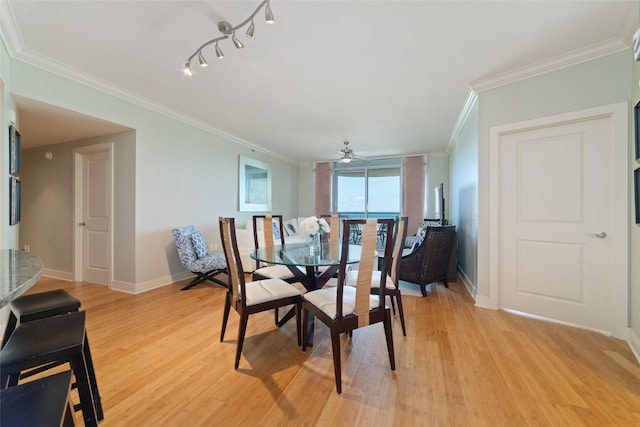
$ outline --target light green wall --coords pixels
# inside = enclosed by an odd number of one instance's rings
[[[464,279],[472,288],[474,293],[477,285],[477,237],[478,187],[478,113],[477,102],[469,111],[465,120],[454,140],[449,154],[450,164],[450,171],[449,212],[451,222],[457,226],[458,250],[458,267]]]
[[[302,217],[306,217],[318,214],[314,210],[314,203],[315,185],[313,164],[307,163],[309,164],[303,164],[299,166],[299,194],[298,215]]]
[[[114,267],[113,280],[135,284],[135,211],[130,207],[135,206],[135,186],[130,184],[135,182],[135,131],[120,133],[77,141],[39,147],[22,151],[22,189],[24,194],[22,204],[23,215],[20,227],[20,249],[29,244],[31,254],[40,258],[47,269],[56,272],[69,273],[73,271],[74,212],[73,148],[109,142],[114,142],[114,223]],[[44,152],[51,152],[53,156],[52,160],[45,159]]]
[[[134,224],[125,224],[125,229],[135,236],[134,244],[125,248],[116,247],[115,251],[134,251],[135,266],[132,278],[129,266],[120,264],[113,266],[123,281],[122,287],[138,291],[165,284],[185,273],[179,262],[171,234],[171,228],[192,224],[201,229],[210,243],[219,242],[218,216],[234,216],[241,224],[251,217],[251,213],[238,213],[238,155],[245,155],[270,163],[273,173],[273,212],[281,213],[285,218],[298,216],[299,203],[298,166],[252,150],[235,142],[89,87],[11,58],[10,71],[12,78],[7,88],[9,93],[29,98],[123,125],[136,130],[134,169],[134,176],[127,184],[134,190],[135,199],[130,201],[130,194],[115,194],[116,204],[124,210],[118,214],[134,219]]]
[[[425,218],[436,218],[435,209],[435,189],[440,183],[444,183],[445,211],[445,219],[450,220],[451,218],[449,210],[450,196],[449,173],[449,157],[445,154],[429,154],[427,162],[426,192],[426,209]],[[411,233],[412,229],[407,231]]]
[[[535,77],[479,93],[478,100],[478,262],[477,294],[489,297],[489,167],[489,148],[490,128],[502,125],[605,105],[630,101],[629,83],[632,69],[630,50],[621,52]]]

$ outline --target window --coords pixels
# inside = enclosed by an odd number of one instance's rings
[[[399,215],[401,204],[401,172],[400,159],[383,159],[372,161],[354,161],[348,164],[336,163],[335,167],[333,211],[350,218],[374,217],[379,218],[390,218]]]

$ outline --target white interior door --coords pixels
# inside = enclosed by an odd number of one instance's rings
[[[554,125],[532,130],[518,131],[501,136],[499,149],[500,161],[500,259],[499,270],[501,307],[528,313],[543,317],[605,331],[613,331],[611,298],[612,290],[611,238],[612,226],[612,129],[610,116]]]
[[[76,181],[77,190],[76,213],[78,232],[76,238],[77,245],[76,252],[76,268],[80,268],[80,276],[76,273],[76,280],[110,286],[112,274],[111,272],[112,258],[112,175],[111,152],[110,147],[91,147],[87,152],[77,152],[76,165],[77,176]]]

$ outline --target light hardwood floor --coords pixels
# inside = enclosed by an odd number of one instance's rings
[[[404,297],[408,336],[403,338],[397,315],[394,319],[394,337],[397,371],[390,371],[381,324],[355,331],[352,339],[342,338],[343,394],[336,394],[328,330],[321,324],[316,325],[315,346],[304,353],[296,346],[294,321],[279,329],[274,326],[272,312],[251,316],[239,371],[233,369],[238,315],[232,311],[224,343],[219,342],[224,290],[212,284],[202,284],[183,292],[179,283],[134,296],[86,283],[73,283],[43,278],[28,292],[36,292],[61,287],[78,297],[87,313],[87,328],[105,413],[101,426],[279,426],[283,425],[388,426],[640,426],[640,368],[626,343],[596,333],[521,317],[508,313],[477,308],[460,282],[451,284],[449,289],[431,284],[428,298]]]

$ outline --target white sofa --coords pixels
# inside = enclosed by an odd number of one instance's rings
[[[253,272],[256,267],[256,261],[248,256],[250,251],[254,249],[253,224],[250,218],[246,223],[243,228],[236,227],[236,236],[238,248],[244,272],[249,273]],[[299,243],[308,241],[308,235],[299,231],[299,223],[305,218],[294,218],[284,222],[283,226],[285,230],[285,243]],[[264,241],[264,235],[262,227],[262,221],[260,220],[257,225],[258,227],[258,238],[261,245]],[[280,239],[274,239],[277,243]]]

